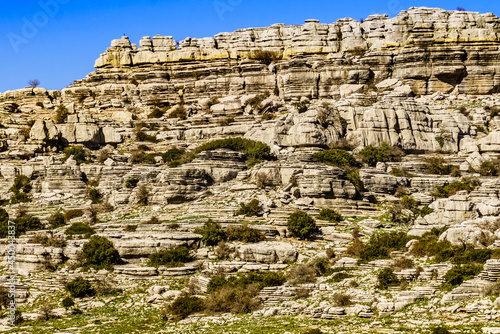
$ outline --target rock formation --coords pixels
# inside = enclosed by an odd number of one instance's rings
[[[7,213],[20,229],[39,217],[41,227],[31,228],[18,238],[16,265],[24,280],[17,285],[16,297],[28,319],[36,319],[40,300],[60,303],[66,282],[81,275],[102,289],[103,279],[123,289],[124,312],[155,314],[151,327],[163,316],[157,310],[186,292],[210,299],[211,279],[220,275],[242,277],[250,272],[285,274],[286,283],[265,285],[252,299],[263,307],[253,311],[252,321],[273,321],[284,316],[305,316],[324,321],[343,318],[345,332],[368,332],[356,318],[376,318],[370,325],[382,331],[428,329],[446,319],[456,332],[481,326],[485,332],[495,332],[500,318],[498,293],[500,238],[500,19],[492,14],[413,7],[393,18],[375,14],[360,22],[347,18],[328,25],[311,19],[301,26],[274,25],[266,28],[251,28],[200,39],[189,38],[178,43],[168,36],[143,37],[137,46],[126,37],[116,40],[95,62],[96,71],[58,92],[35,87],[0,93],[0,199]],[[122,259],[110,268],[89,268],[81,253],[93,233],[70,234],[70,225],[90,224],[96,234],[111,241]],[[299,239],[288,219],[297,209],[313,216],[317,227],[308,240]],[[116,296],[103,294],[99,299],[77,299],[85,318],[92,308],[109,312]],[[186,247],[192,258],[155,265],[150,255]],[[229,310],[213,317],[193,315],[179,323],[186,332],[202,321],[217,327]],[[373,246],[378,234],[402,231],[396,243]],[[8,239],[1,239],[2,274],[7,274]],[[224,238],[207,239],[204,230],[224,228]],[[454,279],[449,276],[464,268],[472,272]],[[390,285],[379,278],[390,266]],[[170,322],[161,322],[171,332],[181,330]],[[461,326],[451,320],[465,317],[474,314]],[[366,258],[366,253],[378,251],[378,256]]]

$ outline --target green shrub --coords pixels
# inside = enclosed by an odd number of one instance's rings
[[[334,282],[340,282],[348,278],[352,277],[352,276],[346,273],[340,272],[334,275],[331,280]]]
[[[430,236],[434,236],[438,237],[448,229],[448,227],[446,226],[444,226],[440,228],[433,227],[431,230],[431,231],[426,232],[422,235],[422,239],[423,238],[430,235]]]
[[[8,229],[9,223],[8,225],[9,217],[9,216],[6,210],[2,208],[0,208],[0,238],[6,238],[8,235]]]
[[[377,259],[389,258],[390,251],[400,250],[405,248],[407,242],[413,238],[408,236],[405,232],[391,231],[393,232],[385,232],[377,234],[372,235],[368,243],[364,246],[360,252],[360,262],[368,262]]]
[[[34,231],[44,229],[44,227],[40,221],[40,219],[36,217],[23,216],[15,219],[13,221],[15,224],[15,236],[17,237],[24,234],[28,231]],[[6,238],[8,234],[8,215],[4,209],[0,209],[0,237]]]
[[[194,313],[203,311],[204,307],[204,301],[197,297],[186,294],[188,293],[184,293],[176,298],[172,304],[167,307],[167,312],[173,316],[173,321],[178,321],[183,319]]]
[[[411,254],[418,256],[434,256],[434,262],[441,263],[439,262],[450,261],[456,264],[483,264],[492,257],[500,255],[500,251],[483,248],[479,249],[475,249],[470,245],[453,246],[449,241],[438,241],[439,235],[447,228],[439,229],[434,229],[431,231],[426,233],[416,241],[413,244],[411,248]]]
[[[438,235],[425,234],[420,238],[414,242],[411,248],[411,254],[418,256],[434,256],[442,252],[444,253],[449,251],[453,246],[447,241],[438,241]]]
[[[68,222],[72,219],[80,217],[84,215],[84,214],[83,210],[79,209],[70,209],[72,210],[67,210],[64,214],[65,221]]]
[[[390,286],[396,286],[400,284],[401,283],[394,272],[393,269],[386,267],[378,271],[377,276],[377,288],[380,289],[385,290]]]
[[[309,101],[303,101],[301,102],[296,102],[291,104],[298,110],[299,114],[300,113],[306,112],[308,109],[309,103],[310,105]]]
[[[240,274],[237,276],[231,276],[227,277],[224,275],[217,275],[212,277],[209,282],[207,286],[207,293],[214,293],[219,291],[224,288],[230,287],[231,288],[240,287],[244,288],[256,283],[258,284],[258,288],[261,289],[265,287],[275,286],[279,286],[283,284],[286,280],[283,274],[278,272],[261,272],[258,271],[254,272],[250,272],[246,274]]]
[[[391,175],[398,177],[405,177],[410,178],[414,177],[414,174],[410,173],[410,172],[403,168],[404,169],[393,168],[391,171]]]
[[[330,261],[328,259],[324,258],[319,258],[314,261],[312,265],[313,267],[316,271],[319,277],[320,276],[327,276],[332,275],[333,271],[330,265]]]
[[[89,198],[92,202],[92,204],[97,204],[101,202],[103,197],[103,196],[98,189],[94,188],[91,188],[88,193]]]
[[[359,174],[359,169],[355,168],[347,168],[346,170],[348,179],[354,186],[359,195],[360,194],[364,191],[364,184]]]
[[[479,170],[478,171],[479,174],[483,176],[500,176],[500,159],[497,158],[490,161],[484,161],[481,165]]]
[[[245,222],[242,226],[230,228],[227,232],[227,240],[232,241],[241,241],[247,243],[254,243],[259,242],[265,240],[265,234],[256,229],[250,227]]]
[[[60,237],[51,235],[50,237],[46,235],[41,233],[37,233],[28,240],[28,243],[40,244],[46,247],[53,247],[62,248],[66,246],[66,241],[64,237]]]
[[[257,283],[244,287],[226,287],[215,293],[210,294],[206,300],[205,305],[205,312],[210,314],[227,313],[240,314],[249,313],[256,310],[260,304],[260,300],[256,298],[260,290]]]
[[[370,145],[364,147],[359,153],[361,157],[362,161],[370,166],[375,166],[379,162],[388,162],[401,161],[401,157],[404,156],[404,152],[400,149],[394,146],[390,146],[385,142],[379,147],[374,147]]]
[[[151,153],[145,153],[144,151],[140,150],[137,150],[133,151],[130,157],[130,162],[135,163],[152,164],[156,164],[156,162],[155,157],[158,155]]]
[[[14,205],[15,204],[23,203],[27,203],[32,201],[30,196],[28,194],[20,192],[13,194],[10,199],[10,203]]]
[[[137,229],[138,225],[130,224],[129,224],[125,226],[124,229],[125,232],[135,232]]]
[[[438,326],[433,326],[432,325],[430,334],[452,334],[447,326],[440,325]]]
[[[195,259],[191,252],[189,248],[182,246],[175,248],[166,250],[151,254],[149,256],[148,266],[159,267],[157,266],[163,265],[169,267],[182,267],[185,263],[194,261]]]
[[[295,266],[290,270],[288,274],[287,279],[290,284],[295,285],[309,283],[315,283],[317,278],[318,274],[317,270],[312,266],[308,264],[300,264]]]
[[[441,289],[448,291],[461,284],[465,281],[473,278],[477,275],[483,270],[483,266],[478,264],[465,264],[463,265],[456,265],[451,268],[444,276],[445,282],[441,285]]]
[[[138,145],[138,150],[141,151],[151,151],[151,148],[149,146],[142,144],[140,145]]]
[[[28,193],[30,192],[32,188],[30,182],[32,181],[27,176],[23,175],[18,175],[14,180],[14,182],[12,186],[9,190],[11,192],[17,193],[18,192]]]
[[[323,334],[323,332],[319,329],[315,328],[317,329],[312,329],[308,330],[302,334]]]
[[[454,165],[446,164],[444,163],[446,162],[443,158],[439,157],[432,157],[424,159],[425,165],[425,171],[427,174],[448,175],[454,174],[459,171],[459,167]]]
[[[245,203],[240,203],[240,207],[238,211],[236,211],[235,215],[244,215],[249,217],[253,216],[257,216],[259,215],[260,207],[259,209],[260,204],[258,200],[254,199],[249,202],[250,203],[244,204]]]
[[[442,148],[443,148],[445,141],[444,137],[442,136],[436,136],[435,139],[438,143],[441,149]]]
[[[69,297],[67,297],[62,300],[62,306],[67,310],[75,305],[73,298]]]
[[[342,307],[346,307],[351,305],[353,304],[351,295],[346,294],[342,293],[335,293],[333,296],[333,300],[336,306]]]
[[[206,222],[205,222],[202,228],[196,228],[195,233],[201,234],[203,243],[208,246],[215,246],[221,241],[225,240],[226,236],[225,232],[222,228],[219,223],[213,221],[210,219]]]
[[[136,134],[136,140],[140,142],[148,142],[157,143],[158,141],[156,137],[156,135],[149,135],[142,131],[138,131]]]
[[[83,256],[85,260],[84,267],[91,267],[95,269],[112,269],[112,265],[120,262],[120,257],[118,252],[115,248],[112,242],[106,238],[101,236],[92,236],[83,246]]]
[[[222,148],[245,153],[247,159],[255,161],[267,160],[271,160],[270,148],[267,144],[239,137],[235,137],[208,142],[202,145],[194,151],[194,155],[206,151],[218,149]]]
[[[187,118],[187,111],[183,105],[179,106],[175,109],[169,114],[168,118],[178,118],[182,120],[186,120]]]
[[[27,194],[32,190],[31,183],[31,179],[24,175],[18,175],[15,179],[13,184],[9,191],[15,193],[11,197],[10,201],[12,205],[13,204],[31,202],[31,197]]]
[[[287,223],[287,227],[293,235],[299,238],[305,239],[310,238],[317,229],[315,221],[310,215],[303,211],[298,210],[293,213],[290,216]]]
[[[65,234],[68,235],[85,235],[89,236],[93,234],[95,234],[95,230],[87,224],[82,222],[74,222],[67,230],[66,228]]]
[[[453,259],[453,263],[458,264],[465,264],[478,263],[483,264],[492,257],[493,254],[499,254],[499,250],[494,251],[491,249],[484,248],[478,249],[464,249],[464,247],[459,247],[455,249],[455,253]]]
[[[172,167],[176,164],[180,164],[181,160],[186,153],[186,152],[187,151],[176,148],[174,148],[169,150],[162,155],[162,158],[165,163],[169,163],[169,166]]]
[[[71,146],[70,147],[66,147],[63,151],[65,155],[64,160],[66,160],[71,156],[73,156],[76,162],[79,164],[86,162],[87,160],[88,155],[83,147],[77,146]]]
[[[449,184],[445,186],[437,186],[435,191],[431,193],[431,195],[437,198],[447,198],[456,194],[457,192],[465,190],[469,193],[476,188],[475,184],[470,182],[469,182],[454,181]]]
[[[52,214],[48,219],[49,226],[53,229],[60,227],[65,225],[66,219],[65,221],[65,217],[62,213],[58,212],[56,212]]]
[[[57,107],[56,112],[55,120],[56,124],[61,124],[66,122],[68,115],[69,117],[69,112],[67,108],[62,104]]]
[[[137,190],[136,196],[137,200],[137,202],[139,205],[146,206],[149,204],[149,191],[145,184],[142,184]]]
[[[263,115],[262,113],[261,120],[264,121],[271,120],[276,118],[276,115],[273,113],[264,113]]]
[[[165,110],[163,110],[157,107],[154,107],[152,111],[148,116],[148,118],[160,118],[164,116],[165,112]]]
[[[331,223],[337,223],[343,220],[343,216],[334,210],[326,208],[325,208],[321,210],[317,218],[321,220],[326,220],[330,222]]]
[[[341,168],[350,167],[359,167],[359,162],[348,152],[344,150],[338,149],[330,149],[332,150],[327,150],[315,153],[313,156],[313,161],[323,163]]]
[[[202,152],[217,149],[227,149],[235,151],[239,151],[245,153],[248,167],[250,167],[264,160],[270,160],[273,158],[270,153],[270,147],[263,143],[239,137],[229,138],[211,141],[202,145],[193,151],[189,152],[185,152],[184,150],[176,149],[171,149],[162,155],[164,162],[169,163],[169,167],[173,168],[185,163],[188,163],[195,159],[196,155]]]
[[[435,211],[428,206],[422,206],[424,207],[420,208],[420,215],[421,217],[425,217],[425,216],[430,214]]]
[[[405,269],[410,269],[415,267],[415,263],[414,262],[412,259],[405,257],[403,257],[396,260],[394,260],[391,266],[394,268]]]
[[[130,188],[128,189],[134,188],[136,187],[139,181],[139,180],[133,177],[129,178],[128,178],[125,184],[126,188]]]
[[[389,219],[392,223],[399,224],[407,224],[412,222],[419,216],[424,216],[433,212],[434,211],[427,206],[420,208],[420,202],[415,200],[412,196],[403,195],[400,202],[394,202],[387,205],[387,212],[389,215]]]
[[[91,285],[91,283],[87,280],[81,277],[77,277],[71,281],[66,284],[66,290],[70,293],[73,298],[77,298],[90,297],[95,295],[95,292]]]

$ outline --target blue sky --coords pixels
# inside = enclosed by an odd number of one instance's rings
[[[275,23],[302,24],[305,19],[313,18],[329,24],[340,18],[351,17],[358,20],[374,13],[386,13],[393,18],[401,10],[414,6],[438,7],[452,10],[459,6],[471,11],[500,13],[500,2],[481,0],[430,1],[424,0],[385,0],[381,1],[365,0],[336,1],[328,0],[315,1],[293,0],[178,0],[163,1],[157,0],[100,0],[34,0],[12,1],[1,0],[0,23],[0,92],[25,87],[30,79],[39,78],[42,87],[50,89],[60,89],[92,72],[95,59],[110,45],[110,41],[125,34],[136,44],[142,36],[168,35],[179,41],[187,37],[205,37],[242,28],[268,26]]]

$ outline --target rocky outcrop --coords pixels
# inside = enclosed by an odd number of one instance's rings
[[[296,249],[288,243],[282,243],[260,242],[262,243],[243,245],[238,249],[238,253],[241,260],[248,262],[273,263],[277,262],[282,263],[292,263],[296,261],[298,253]]]
[[[472,94],[487,94],[499,91],[499,79],[496,73],[500,22],[495,15],[427,8],[410,8],[393,18],[383,15],[372,15],[361,23],[351,19],[343,19],[331,24],[323,24],[311,19],[301,26],[274,25],[270,27],[244,29],[231,33],[222,33],[212,38],[188,39],[179,42],[179,48],[171,37],[159,36],[143,38],[137,47],[126,37],[112,41],[111,46],[96,62],[97,71],[63,92],[67,101],[76,101],[79,96],[87,97],[86,103],[104,108],[124,105],[123,95],[133,100],[155,93],[156,98],[176,103],[181,95],[188,102],[203,96],[225,96],[235,92],[248,93],[278,90],[281,97],[288,99],[304,96],[327,98],[346,91],[344,84],[359,85],[352,93],[389,78],[398,79],[409,86],[411,94],[430,94],[436,92],[453,92]],[[281,60],[269,66],[256,60],[262,50],[274,52]],[[100,97],[108,94],[107,103]],[[116,82],[117,73],[123,78]],[[391,87],[384,84],[379,89]],[[95,100],[89,92],[99,97]],[[480,63],[482,71],[476,70]]]

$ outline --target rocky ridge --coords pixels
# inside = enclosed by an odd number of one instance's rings
[[[111,47],[96,61],[96,71],[59,92],[32,87],[0,94],[0,197],[9,216],[38,216],[46,229],[28,232],[18,239],[16,265],[22,277],[15,296],[27,319],[38,318],[40,302],[60,303],[66,282],[80,275],[96,282],[104,277],[124,288],[122,309],[157,311],[186,291],[206,298],[207,284],[217,274],[233,275],[254,272],[291,272],[301,264],[327,258],[333,272],[312,282],[266,287],[257,295],[263,307],[251,314],[255,320],[293,316],[327,320],[343,319],[345,326],[359,329],[358,319],[369,319],[371,328],[388,328],[394,325],[382,319],[387,315],[406,331],[414,331],[426,319],[435,324],[447,323],[458,330],[469,324],[484,324],[484,331],[494,333],[499,320],[498,280],[500,264],[497,258],[486,259],[480,273],[449,290],[442,290],[448,272],[456,264],[451,260],[439,262],[432,256],[417,256],[412,250],[412,241],[386,258],[361,263],[349,249],[357,241],[356,228],[364,245],[376,234],[401,230],[413,237],[445,227],[436,239],[454,245],[497,252],[500,247],[500,197],[499,190],[500,117],[499,72],[500,20],[495,15],[414,7],[393,18],[374,14],[361,23],[347,18],[328,25],[311,19],[301,26],[274,25],[267,28],[250,28],[202,39],[187,39],[178,43],[168,36],[143,37],[138,47],[126,38],[112,41]],[[89,236],[71,237],[64,233],[71,222],[91,222],[96,234],[111,240],[124,262],[108,270],[82,272],[76,265]],[[220,261],[215,247],[205,245],[197,231],[209,218],[228,229],[246,222],[266,236],[258,243],[227,242],[230,256]],[[351,170],[319,162],[314,155],[327,149],[344,148],[361,161],[363,147],[379,147],[385,143],[405,151],[400,159],[360,165]],[[272,158],[249,166],[246,154],[222,148],[194,153],[200,146],[214,140],[237,137],[267,143]],[[288,216],[296,210],[304,210],[316,219],[318,228],[312,241],[296,240],[287,227]],[[152,253],[181,246],[191,248],[196,260],[179,267],[146,265]],[[115,297],[77,299],[78,307],[86,313],[109,311]],[[31,203],[17,204],[12,200],[14,182],[20,174],[29,177]],[[48,223],[51,213],[82,208],[85,215],[68,220],[65,226],[50,230]],[[377,286],[377,272],[390,266],[403,284],[385,291]],[[179,323],[185,330],[195,330],[198,322],[217,324],[225,321],[224,314],[213,317],[193,315]],[[234,215],[240,205],[255,199],[259,201],[258,216]],[[174,148],[193,153],[174,165],[163,158],[163,154]],[[428,169],[433,157],[456,167],[441,175]],[[334,223],[317,218],[321,208],[337,210],[344,218]],[[95,223],[89,190],[98,190],[103,201]],[[437,192],[457,183],[474,185],[445,197]],[[65,246],[41,245],[41,236],[66,239]],[[427,210],[424,215],[401,206],[407,195],[417,202],[410,209]],[[412,260],[412,268],[399,268],[393,264],[403,258]],[[339,305],[337,294],[350,295],[350,303]],[[74,149],[81,148],[86,160],[83,164]],[[169,331],[180,330],[171,322],[164,322]],[[6,254],[7,243],[0,244],[0,254]],[[231,316],[230,321],[245,321]],[[55,310],[65,318],[64,310]]]

